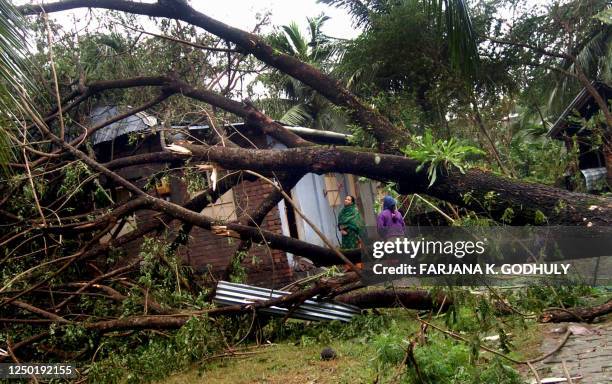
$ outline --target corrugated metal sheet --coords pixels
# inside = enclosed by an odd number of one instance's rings
[[[244,305],[259,301],[264,301],[290,294],[292,292],[274,290],[235,283],[220,281],[217,286],[214,302],[220,305]],[[311,299],[306,301],[291,313],[291,317],[306,320],[337,320],[346,322],[350,321],[353,316],[360,313],[360,308],[353,306],[339,303],[327,300],[325,301],[318,301],[316,296]],[[276,315],[283,316],[287,314],[290,309],[274,306],[260,309],[259,311]]]
[[[131,132],[135,132],[145,130],[153,126],[157,125],[157,118],[144,112],[138,112],[138,113],[118,121],[103,128],[95,132],[92,136],[92,143],[95,145],[104,142],[110,141],[117,137]],[[115,106],[108,106],[106,107],[97,107],[90,113],[91,121],[90,125],[94,126],[124,112]]]
[[[600,189],[604,186],[606,182],[607,170],[605,167],[598,168],[580,169],[585,179],[587,191],[594,191]]]

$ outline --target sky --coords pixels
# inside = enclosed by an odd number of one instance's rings
[[[284,25],[294,21],[305,28],[306,17],[314,17],[323,12],[332,18],[324,26],[323,30],[326,35],[341,38],[354,38],[360,33],[351,26],[351,19],[344,10],[317,3],[316,0],[231,0],[215,1],[191,0],[191,5],[199,11],[230,25],[243,29],[251,29],[254,25],[254,15],[258,12],[271,11],[271,25]]]
[[[250,30],[256,25],[256,13],[271,12],[271,25],[285,25],[295,20],[306,32],[306,17],[312,17],[317,16],[323,12],[332,19],[323,26],[323,32],[329,36],[341,38],[354,38],[360,33],[352,27],[350,18],[344,10],[317,3],[316,0],[189,0],[190,6],[205,14],[234,27],[246,30]],[[77,14],[77,19],[83,20],[87,12],[83,9],[79,9],[48,15],[53,19],[68,27],[67,23],[73,23],[73,14]],[[14,4],[19,5],[29,3],[40,3],[41,1],[14,0]],[[56,0],[44,1],[42,3],[50,3]],[[155,1],[142,1],[148,3]]]

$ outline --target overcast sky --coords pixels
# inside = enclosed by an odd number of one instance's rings
[[[249,29],[255,24],[254,17],[255,13],[267,10],[272,12],[271,19],[272,25],[285,25],[294,20],[304,27],[307,17],[316,16],[323,12],[332,18],[324,25],[323,32],[333,37],[350,38],[357,36],[358,32],[352,27],[350,18],[344,10],[331,7],[324,4],[319,4],[314,0],[233,0],[213,1],[193,0],[189,2],[198,10],[230,25],[244,29]]]
[[[330,36],[342,38],[350,38],[358,36],[358,31],[352,27],[350,18],[345,11],[322,4],[318,4],[315,0],[190,0],[190,4],[199,11],[232,26],[247,30],[251,30],[256,24],[256,14],[271,11],[271,25],[285,25],[295,20],[305,30],[306,26],[306,17],[315,17],[323,12],[332,18],[324,25],[323,32]],[[76,13],[78,19],[84,20],[87,11],[83,9],[51,14],[50,18],[57,20],[69,30],[71,29],[67,23],[72,23],[72,15]],[[14,4],[39,3],[41,1],[14,0]],[[56,0],[42,2],[50,3]],[[148,3],[155,1],[141,1]]]

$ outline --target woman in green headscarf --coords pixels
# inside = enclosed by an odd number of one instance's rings
[[[363,228],[363,221],[357,209],[354,196],[349,195],[344,198],[344,206],[339,215],[338,220],[338,227],[342,235],[342,239],[341,248],[346,249],[350,249],[359,248],[360,244],[360,238]]]

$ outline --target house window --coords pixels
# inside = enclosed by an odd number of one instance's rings
[[[237,220],[236,211],[233,190],[229,190],[220,197],[213,204],[209,204],[201,213],[217,220],[226,221]]]
[[[203,214],[218,221],[227,221],[236,220],[237,218],[233,189],[230,189],[216,200],[215,202],[209,205],[200,212]],[[198,187],[207,188],[212,185],[211,172],[207,171],[201,174],[206,180]],[[191,199],[203,191],[199,190],[192,190],[188,192]]]
[[[336,174],[324,174],[324,186],[325,184],[324,194],[326,197],[330,206],[332,207],[341,205],[344,202],[340,195],[340,185],[335,175]]]

